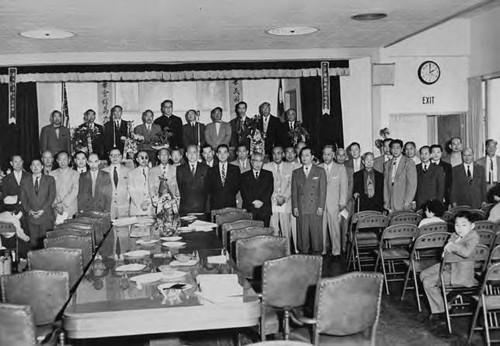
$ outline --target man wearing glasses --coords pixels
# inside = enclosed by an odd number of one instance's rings
[[[152,215],[153,211],[152,202],[149,189],[149,157],[147,151],[141,150],[136,154],[137,167],[129,173],[128,185],[128,189],[131,200],[130,205],[130,215],[133,216]]]
[[[110,212],[111,218],[114,219],[120,217],[125,217],[129,215],[130,199],[127,188],[128,176],[130,169],[122,165],[122,155],[119,149],[116,148],[111,150],[109,154],[110,165],[102,170],[110,174],[112,189],[112,194]]]

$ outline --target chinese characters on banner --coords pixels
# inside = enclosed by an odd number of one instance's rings
[[[17,87],[16,82],[17,72],[17,68],[10,68],[8,69],[9,79],[9,124],[14,123],[16,123],[16,99]]]
[[[322,102],[322,114],[325,114],[330,115],[330,87],[329,66],[329,62],[321,62],[321,80]]]

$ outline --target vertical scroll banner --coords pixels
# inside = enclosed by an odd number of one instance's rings
[[[17,74],[17,68],[8,68],[9,80],[9,124],[16,123],[16,116],[17,112],[16,108],[17,86],[16,82]]]
[[[110,110],[112,106],[111,105],[113,101],[113,90],[111,82],[99,82],[98,85],[98,121],[102,124],[108,121],[110,116]]]
[[[235,80],[237,79],[229,81],[229,94],[230,96],[229,100],[230,104],[229,105],[231,113],[231,118],[233,118],[237,116],[235,109],[236,104],[243,100],[243,88],[241,80]]]
[[[330,115],[330,85],[329,66],[329,62],[321,62],[321,75],[322,109],[322,114],[325,114]]]

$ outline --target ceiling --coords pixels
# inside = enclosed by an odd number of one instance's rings
[[[486,0],[273,0],[139,0],[0,0],[0,56],[13,58],[31,55],[38,56],[68,53],[68,63],[72,63],[71,57],[99,55],[97,52],[115,52],[126,54],[137,52],[158,52],[173,53],[177,51],[189,52],[194,56],[204,51],[295,50],[324,49],[359,49],[385,46],[452,17],[491,2]],[[20,37],[19,32],[45,28],[56,28],[71,31],[76,36],[63,40],[37,40]],[[319,32],[310,35],[293,37],[279,37],[266,34],[265,30],[275,27],[288,25],[307,25],[319,28]],[[368,12],[386,12],[388,17],[380,21],[362,22],[350,20],[351,15]],[[0,65],[9,60],[0,60]]]

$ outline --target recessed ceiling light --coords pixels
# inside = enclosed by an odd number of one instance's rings
[[[63,39],[71,37],[75,35],[71,32],[63,30],[55,29],[38,29],[40,30],[36,30],[28,31],[20,33],[21,36],[29,38],[38,39],[45,39],[49,40],[54,39]]]
[[[382,19],[387,17],[387,14],[385,13],[365,13],[363,14],[358,14],[351,17],[351,19],[361,21],[366,21],[377,20]]]
[[[266,33],[273,35],[284,36],[293,36],[310,34],[318,31],[319,29],[314,27],[306,26],[287,26],[285,27],[279,27],[267,30],[266,29]]]

